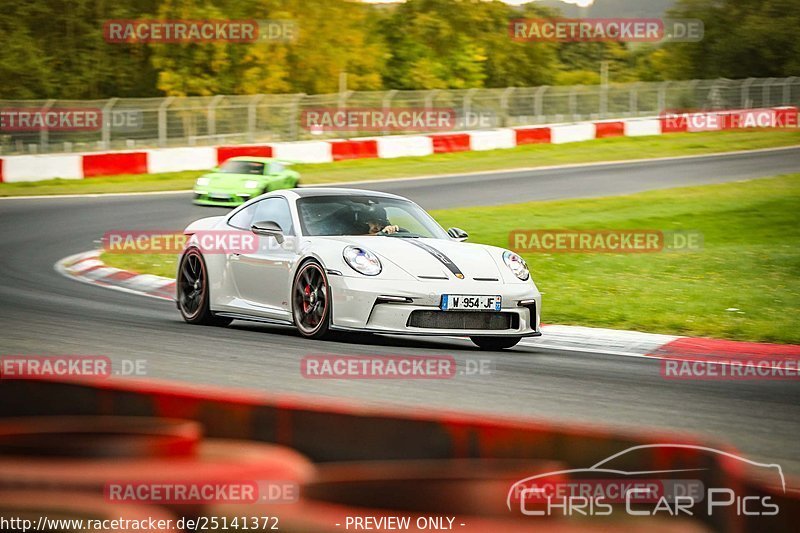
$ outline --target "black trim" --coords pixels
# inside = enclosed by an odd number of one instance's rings
[[[424,250],[433,256],[449,269],[448,270],[458,279],[465,279],[464,275],[451,259],[443,253],[435,248],[427,244],[416,239],[403,239],[406,241]]]

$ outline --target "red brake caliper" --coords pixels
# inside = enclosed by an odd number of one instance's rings
[[[303,304],[303,311],[306,315],[308,313],[311,306],[309,301],[311,293],[311,287],[310,285],[306,285],[304,289],[304,294],[306,298],[304,299]]]

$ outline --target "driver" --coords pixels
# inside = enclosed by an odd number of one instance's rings
[[[364,219],[368,227],[368,234],[373,235],[382,232],[386,234],[393,234],[400,230],[399,226],[395,225],[390,225],[386,213],[385,209],[379,206],[371,206],[367,212]]]

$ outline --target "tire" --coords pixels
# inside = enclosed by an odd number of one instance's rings
[[[493,337],[474,336],[470,337],[471,341],[484,351],[497,351],[513,347],[521,341],[521,337]]]
[[[227,326],[233,321],[229,318],[218,317],[213,314],[209,307],[208,276],[207,268],[201,253],[195,248],[191,248],[182,256],[176,280],[178,308],[185,322],[190,324],[214,326]]]
[[[309,260],[301,265],[296,272],[292,287],[292,312],[294,325],[303,337],[311,339],[321,339],[330,337],[331,307],[330,287],[323,267],[316,260]]]

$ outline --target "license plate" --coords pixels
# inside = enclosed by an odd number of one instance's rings
[[[452,310],[492,311],[500,311],[501,307],[502,299],[500,295],[492,296],[468,295],[450,295],[446,294],[442,296],[441,305],[441,309],[445,311]]]

